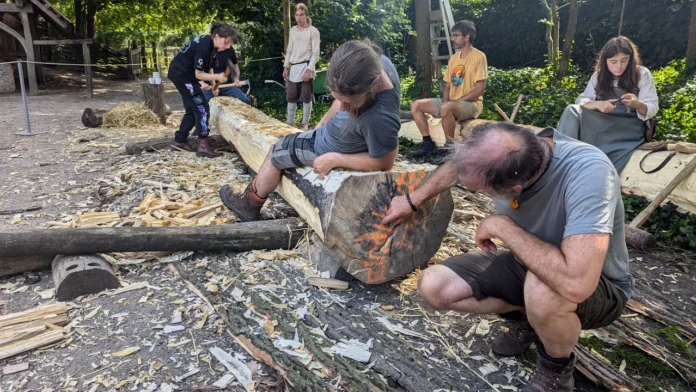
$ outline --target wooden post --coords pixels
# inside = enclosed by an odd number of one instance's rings
[[[88,88],[90,98],[93,98],[92,70],[90,54],[89,45],[83,42],[82,46],[83,54],[83,58],[85,66],[85,72],[87,83],[87,90]]]
[[[158,63],[157,45],[155,41],[154,40],[151,44],[152,50],[152,55],[153,69],[155,70],[159,69],[158,68],[159,61]]]
[[[284,40],[284,53],[287,49],[289,38],[289,34],[291,26],[291,20],[290,9],[291,9],[289,0],[283,0],[283,18]]]
[[[167,116],[164,101],[164,88],[162,84],[156,84],[142,83],[141,85],[145,100],[146,106],[156,114],[160,120],[163,125],[166,121]]]
[[[420,87],[420,98],[426,98],[430,97],[432,90],[432,65],[436,64],[437,75],[440,74],[439,69],[440,61],[430,56],[438,56],[439,53],[431,53],[431,39],[430,24],[430,0],[415,0],[416,38],[416,82],[418,87]]]
[[[38,37],[37,29],[38,17],[36,13],[32,13],[29,18],[32,37]],[[45,85],[45,79],[43,70],[43,66],[39,64],[36,64],[36,71],[37,79],[40,80]],[[43,60],[41,54],[43,50],[41,46],[36,46],[37,45],[33,46],[34,57],[37,62]]]
[[[694,157],[665,187],[652,201],[652,202],[631,221],[630,225],[637,228],[641,227],[646,222],[650,216],[669,195],[672,191],[684,181],[696,168],[696,157]]]
[[[31,28],[28,13],[23,11],[21,14],[24,36],[27,60],[27,66],[30,91],[31,96],[38,95],[38,86],[37,82],[35,61],[33,39],[32,40]]]
[[[121,286],[113,271],[111,266],[103,257],[96,255],[79,255],[67,256],[59,255],[52,261],[52,273],[56,291],[56,299],[60,301],[69,301],[83,295],[95,294],[108,289],[115,289]]]

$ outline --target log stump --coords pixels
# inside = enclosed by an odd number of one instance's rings
[[[453,199],[450,191],[446,191],[422,205],[414,216],[394,227],[381,224],[393,197],[412,192],[430,176],[436,167],[430,165],[397,163],[390,172],[364,172],[346,171],[337,169],[330,172],[324,180],[320,180],[311,168],[306,167],[285,171],[278,191],[283,197],[313,229],[329,250],[335,254],[335,259],[353,276],[365,283],[378,284],[404,276],[425,263],[438,251],[453,212]],[[226,97],[219,97],[211,101],[211,122],[222,135],[233,145],[247,165],[257,173],[269,150],[280,137],[299,131],[237,100]]]
[[[113,271],[111,266],[103,257],[96,255],[57,255],[52,263],[52,270],[53,278],[56,289],[56,299],[60,301],[69,301],[83,295],[95,294],[108,289],[114,289],[121,286]]]
[[[163,84],[157,84],[141,83],[146,106],[158,116],[161,124],[165,124],[168,115],[164,102],[164,89]]]

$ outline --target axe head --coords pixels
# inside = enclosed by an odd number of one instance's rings
[[[225,74],[229,77],[227,78],[237,79],[239,75],[237,75],[236,69],[230,58],[227,61],[227,66]]]

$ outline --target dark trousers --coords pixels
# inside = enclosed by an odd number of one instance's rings
[[[220,88],[218,96],[227,96],[236,98],[245,103],[251,106],[251,101],[247,95],[238,87],[226,87],[224,88]],[[213,99],[213,94],[211,90],[203,92],[207,100]]]
[[[175,142],[186,142],[191,130],[195,127],[199,139],[206,139],[209,134],[209,115],[210,111],[208,102],[201,89],[200,84],[196,81],[173,79],[169,77],[181,95],[185,110],[179,129],[175,134]]]

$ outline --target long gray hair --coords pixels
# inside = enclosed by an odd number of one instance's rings
[[[327,87],[332,91],[350,97],[352,102],[349,112],[352,117],[357,117],[376,101],[376,87],[380,80],[382,71],[381,58],[381,51],[367,39],[361,41],[355,40],[344,43],[333,53],[327,73]],[[366,99],[358,107],[358,103],[362,97]]]

